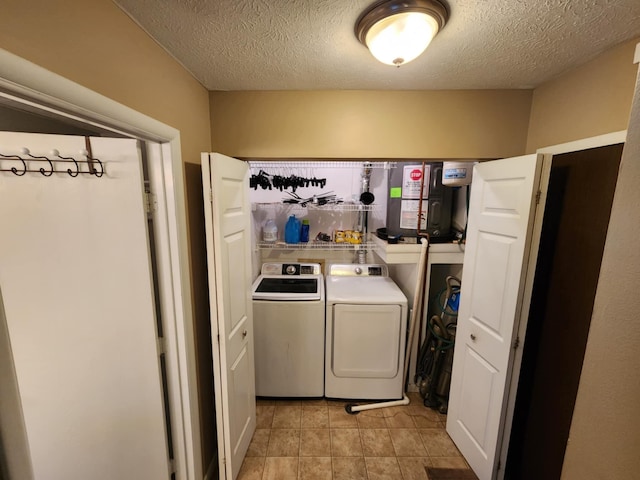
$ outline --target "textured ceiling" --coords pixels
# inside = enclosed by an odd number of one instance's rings
[[[620,43],[640,36],[640,0],[448,0],[449,21],[422,56],[410,63],[399,68],[384,65],[376,61],[354,36],[354,26],[358,17],[374,0],[115,0],[119,5],[161,45],[177,59],[209,90],[322,90],[345,89],[505,89],[534,87]]]

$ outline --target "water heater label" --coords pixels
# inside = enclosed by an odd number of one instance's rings
[[[402,199],[420,199],[420,186],[422,182],[422,165],[408,165],[403,167]],[[425,166],[424,174],[423,193],[422,198],[424,199],[428,198],[430,166]]]
[[[399,227],[402,229],[406,229],[417,230],[417,221],[419,205],[419,200],[401,200],[401,206],[400,223]],[[428,201],[423,201],[420,219],[420,229],[425,230],[427,226]]]

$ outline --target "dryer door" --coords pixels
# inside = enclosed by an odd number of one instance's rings
[[[401,340],[401,307],[397,305],[378,305],[334,304],[332,343],[333,347],[331,364],[333,373],[336,377],[359,378],[394,378],[401,368],[400,356]]]

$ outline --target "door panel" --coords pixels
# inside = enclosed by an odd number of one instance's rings
[[[399,305],[359,305],[339,304],[334,306],[333,335],[333,359],[332,366],[333,372],[337,377],[380,378],[393,378],[397,375],[399,368],[399,358],[401,327],[401,309]]]
[[[468,234],[465,256],[447,425],[447,430],[469,463],[481,480],[493,478],[497,467],[496,454],[503,424],[502,412],[510,374],[516,321],[519,317],[527,258],[533,221],[534,199],[538,186],[542,161],[535,155],[482,163],[475,167],[470,203]]]
[[[205,218],[212,329],[217,423],[218,429],[220,468],[220,478],[230,480],[237,477],[256,425],[254,356],[253,347],[253,326],[250,261],[251,247],[250,206],[248,196],[248,165],[244,162],[218,154],[202,154],[203,184],[205,203]]]
[[[161,379],[157,346],[157,333],[140,153],[135,139],[91,138],[92,154],[103,161],[106,171],[101,178],[89,175],[70,176],[65,169],[46,177],[36,170],[47,163],[26,162],[37,171],[18,176],[10,172],[0,172],[0,217],[3,223],[0,238],[0,282],[6,310],[6,319],[35,479],[167,479],[169,471]],[[53,156],[51,149],[58,149],[61,156],[79,158],[78,152],[85,148],[85,137],[12,133],[0,133],[0,152],[14,155],[27,146],[33,155]],[[21,165],[0,160],[3,169]]]

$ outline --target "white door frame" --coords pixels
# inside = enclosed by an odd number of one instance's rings
[[[99,126],[128,136],[161,143],[162,157],[161,175],[151,175],[153,189],[163,193],[157,197],[163,215],[159,215],[158,242],[162,250],[158,255],[159,279],[162,286],[160,294],[167,336],[167,367],[177,479],[203,479],[199,430],[199,416],[194,349],[193,344],[191,289],[189,271],[184,183],[179,130],[167,125],[8,52],[0,48],[0,95],[40,109],[60,114],[87,124]]]
[[[523,303],[518,324],[518,331],[517,335],[520,340],[520,348],[515,349],[512,369],[509,381],[508,398],[504,413],[504,428],[501,439],[500,456],[501,466],[497,474],[498,479],[504,478],[505,469],[509,446],[518,384],[529,314],[542,228],[551,169],[554,155],[557,155],[623,143],[626,141],[627,130],[606,134],[538,149],[536,154],[544,154],[539,188],[540,192],[540,203],[536,209],[532,233],[532,242],[527,267],[527,274],[525,279]]]

